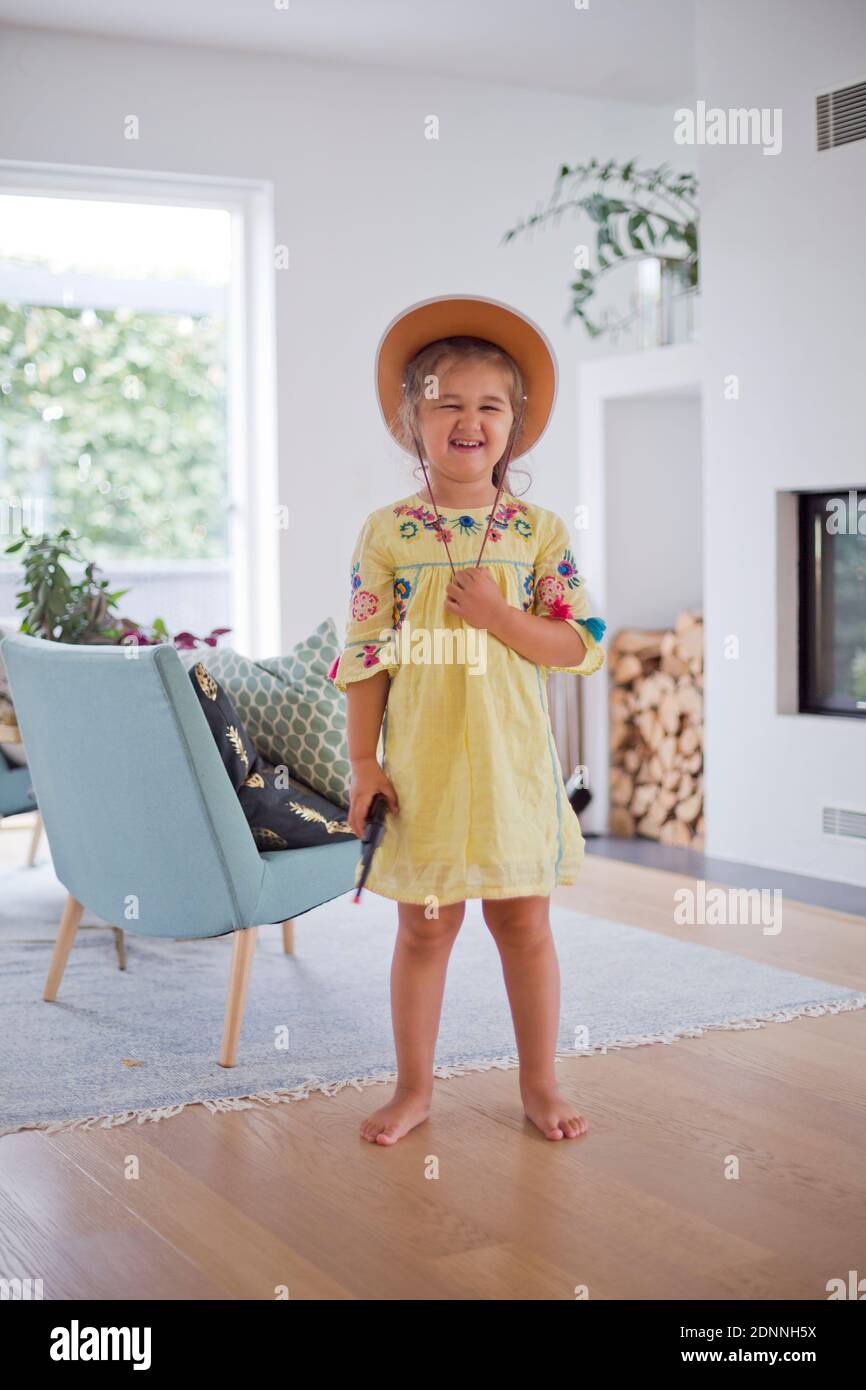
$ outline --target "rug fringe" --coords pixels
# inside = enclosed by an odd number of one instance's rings
[[[213,1114],[263,1107],[305,1099],[318,1092],[332,1098],[348,1085],[360,1091],[365,1087],[397,1080],[397,1071],[373,1073],[360,1077],[325,1083],[313,1077],[295,1087],[261,1092],[235,1097],[204,1098],[150,1109],[128,1110],[109,1115],[95,1115],[72,1120],[26,1123],[0,1129],[0,1137],[28,1130],[38,1130],[48,1134],[98,1127],[109,1128],[135,1121],[139,1124],[158,1121],[176,1116],[190,1105],[203,1105]],[[614,1043],[598,1044],[585,1049],[557,1049],[555,1058],[570,1058],[659,1043],[668,1044],[681,1039],[700,1037],[711,1031],[759,1029],[769,1022],[784,1023],[803,1016],[814,1017],[866,1008],[866,993],[859,993],[850,998],[819,1004],[806,1004],[793,1009],[771,1011],[746,1019],[732,1019],[695,1028],[679,1028],[652,1035],[627,1035]],[[469,1062],[434,1066],[433,1078],[445,1079],[496,1069],[506,1070],[519,1067],[519,1056],[510,1055]]]

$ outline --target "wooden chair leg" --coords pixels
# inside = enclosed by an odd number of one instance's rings
[[[69,893],[64,907],[59,932],[56,940],[43,996],[44,1000],[50,1002],[55,1000],[83,912],[83,905]]]
[[[125,971],[127,963],[124,930],[116,926],[112,926],[118,962],[118,968]]]
[[[234,935],[231,971],[225,1014],[224,1029],[219,1064],[227,1069],[236,1065],[237,1048],[243,1016],[250,973],[256,944],[257,927],[235,930]]]
[[[294,928],[293,919],[287,919],[282,924],[284,952],[290,954],[294,954]]]
[[[33,828],[27,863],[28,866],[32,867],[35,861],[36,856],[43,826],[41,814],[37,810]]]

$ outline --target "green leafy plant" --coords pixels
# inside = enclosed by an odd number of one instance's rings
[[[23,551],[24,585],[17,593],[17,608],[24,611],[19,631],[45,639],[74,644],[98,644],[133,643],[148,645],[169,642],[182,649],[194,648],[199,642],[215,647],[218,637],[232,630],[228,628],[213,629],[207,637],[200,638],[189,632],[178,633],[172,639],[162,618],[156,618],[149,629],[128,618],[115,618],[111,612],[128,589],[110,591],[108,579],[99,577],[99,569],[82,554],[77,533],[64,526],[58,533],[35,536],[24,526],[21,539],[6,547],[6,555]],[[73,582],[65,567],[64,559],[84,566],[82,579]]]
[[[561,165],[549,202],[503,235],[505,243],[552,220],[557,221],[567,210],[586,215],[595,226],[595,264],[580,268],[578,279],[571,282],[572,302],[569,317],[579,317],[591,338],[622,331],[635,315],[604,315],[599,323],[591,321],[587,309],[602,275],[616,265],[649,257],[658,258],[666,268],[675,267],[682,275],[688,293],[693,293],[699,284],[697,178],[691,173],[674,174],[665,163],[654,169],[637,170],[635,158],[620,166],[614,159],[602,165],[594,158],[585,164]],[[629,192],[618,195],[608,190],[609,183],[621,182]],[[580,191],[589,178],[598,184],[592,191]]]
[[[5,301],[0,304],[0,469],[5,495],[50,497],[50,527],[68,527],[88,537],[92,557],[105,567],[115,559],[225,559],[227,552],[226,327],[219,316],[148,312],[123,306],[112,310]],[[26,263],[47,271],[46,261],[33,256]]]

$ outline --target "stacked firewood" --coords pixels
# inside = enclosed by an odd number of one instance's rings
[[[673,630],[620,630],[609,643],[608,662],[611,683],[610,706],[610,833],[627,837],[646,836],[672,846],[703,848],[703,627],[701,614],[686,609],[678,616]]]

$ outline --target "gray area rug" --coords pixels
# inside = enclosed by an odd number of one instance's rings
[[[348,894],[296,919],[294,957],[284,954],[280,926],[260,928],[235,1069],[218,1066],[231,948],[231,937],[194,941],[156,941],[126,932],[127,970],[120,971],[112,932],[100,919],[85,913],[55,1004],[41,998],[65,894],[47,863],[31,868],[0,869],[0,1135],[34,1127],[47,1130],[161,1120],[199,1102],[213,1112],[268,1105],[393,1079],[396,1064],[390,1023],[389,972],[397,920],[396,903],[365,892],[358,907]],[[562,975],[562,1003],[558,1053],[561,1058],[699,1036],[708,1030],[749,1028],[866,1006],[866,995],[699,944],[683,943],[640,928],[553,906],[551,919]],[[471,900],[451,957],[434,1073],[440,1077],[519,1065],[498,953],[481,915],[481,902]]]

